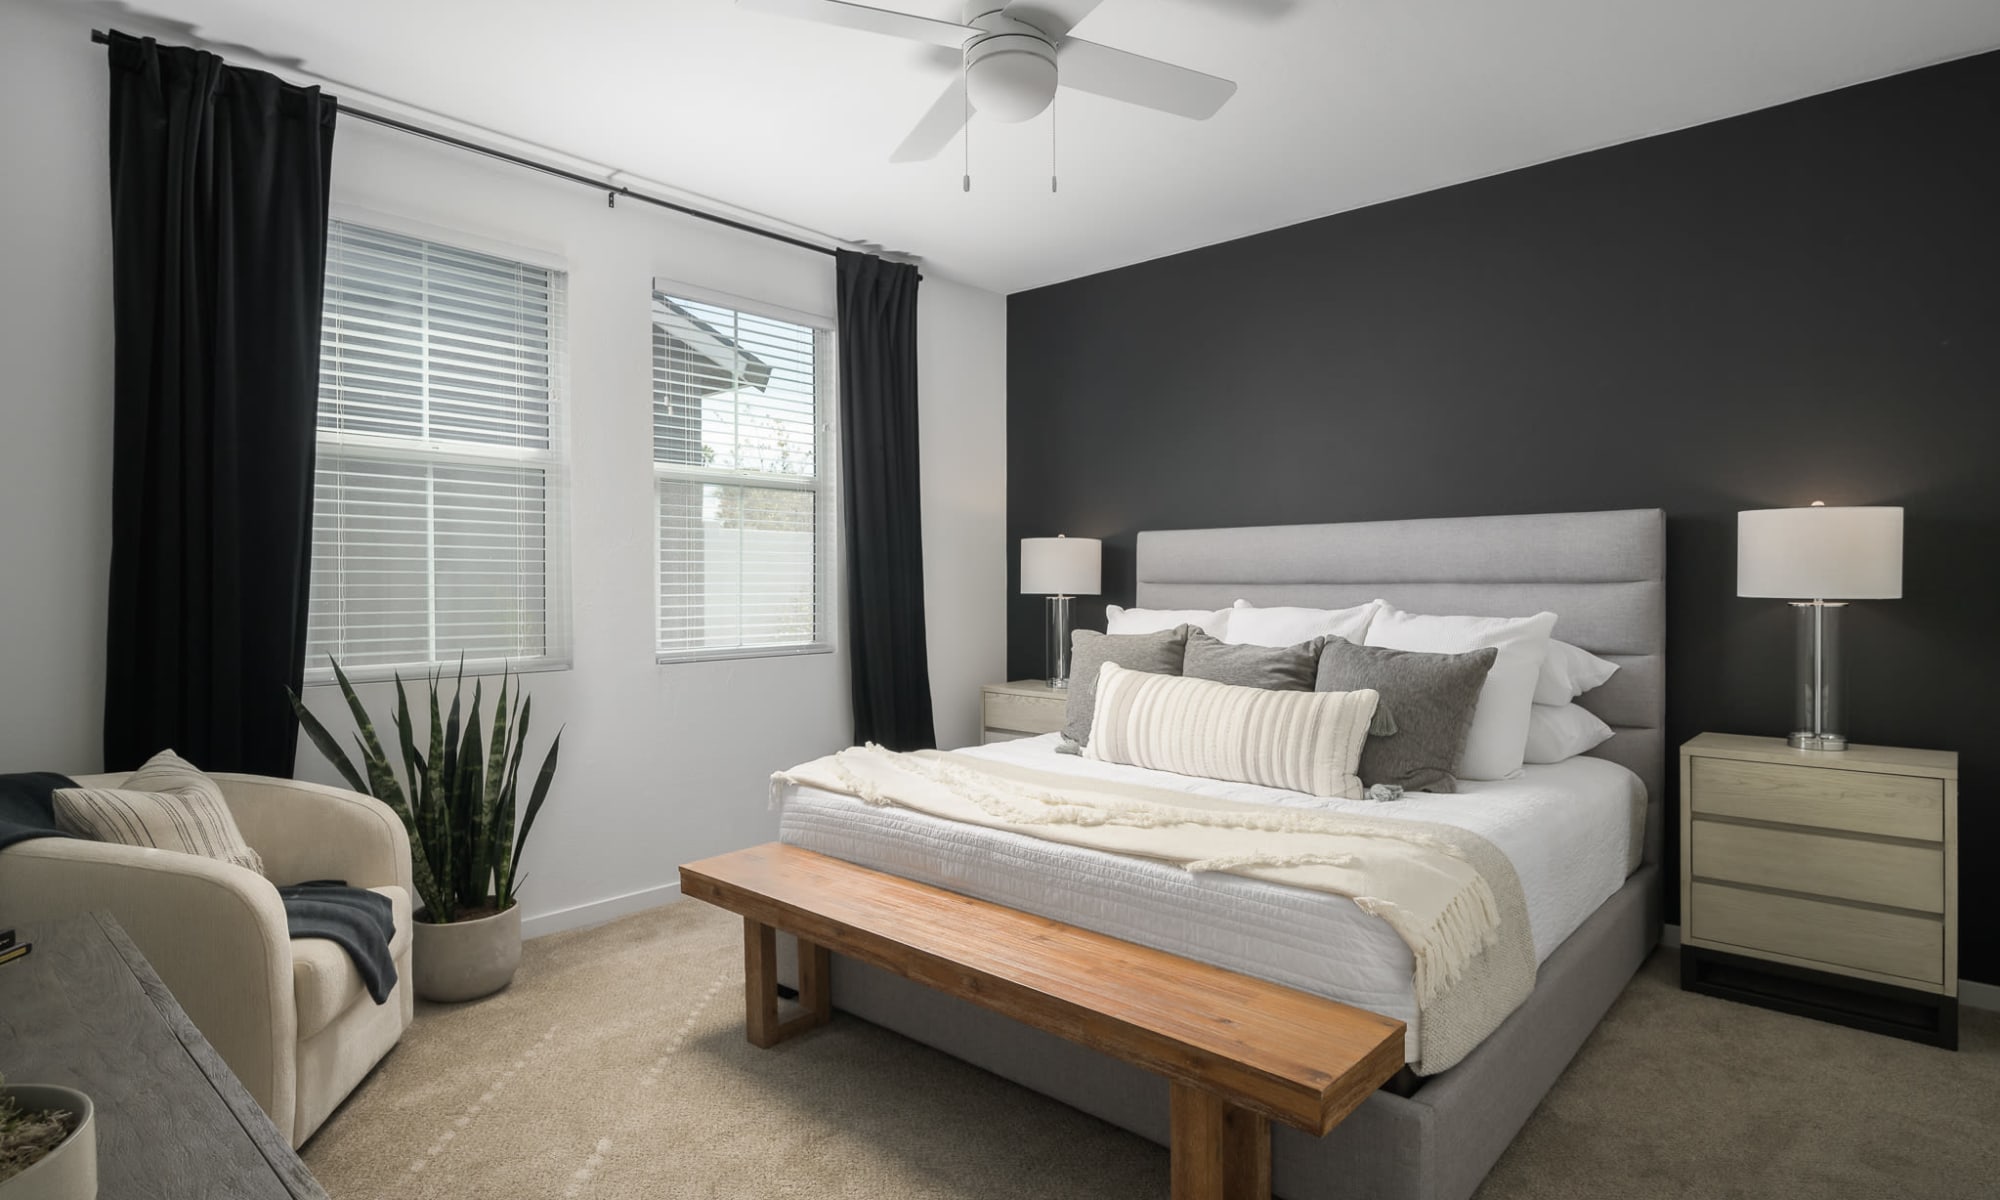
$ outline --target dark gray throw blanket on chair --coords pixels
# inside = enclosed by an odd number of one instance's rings
[[[293,938],[317,937],[333,941],[349,955],[375,1003],[384,1003],[398,980],[389,945],[394,930],[391,900],[375,892],[346,886],[343,881],[313,881],[277,888],[287,915],[288,934]],[[58,789],[76,786],[73,780],[55,773],[32,772],[0,775],[0,849],[31,838],[68,836],[57,827],[53,812],[53,793]]]
[[[394,930],[391,900],[375,892],[346,886],[344,881],[311,881],[277,888],[285,906],[289,934],[293,938],[317,937],[333,941],[349,955],[375,1003],[384,1003],[398,978],[389,947]]]

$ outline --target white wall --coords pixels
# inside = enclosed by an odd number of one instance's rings
[[[771,837],[777,820],[767,806],[769,772],[846,744],[850,728],[845,655],[661,665],[654,663],[649,286],[656,275],[806,311],[834,311],[831,259],[628,202],[609,210],[601,194],[348,120],[336,135],[335,202],[562,257],[569,272],[573,669],[528,676],[536,710],[533,760],[557,725],[567,726],[557,785],[524,862],[523,900],[532,933],[597,919],[668,898],[679,862]],[[8,579],[0,589],[0,769],[90,770],[98,765],[105,579],[109,560],[110,330],[105,55],[87,41],[88,15],[32,5],[0,8],[0,240],[0,365],[0,565]],[[1004,298],[931,276],[920,290],[923,506],[932,675],[942,745],[976,739],[978,685],[1004,669]],[[307,702],[343,733],[338,692],[312,687]],[[302,740],[301,776],[331,781],[337,777]],[[379,713],[389,688],[370,684],[363,695]]]

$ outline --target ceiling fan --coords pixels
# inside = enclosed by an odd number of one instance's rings
[[[1236,91],[1235,82],[1070,36],[1069,32],[1101,0],[966,0],[962,22],[954,22],[836,0],[737,0],[741,7],[961,50],[964,78],[949,85],[891,157],[892,163],[932,159],[955,137],[973,111],[1003,122],[1021,122],[1046,111],[1060,85],[1196,120],[1210,118]]]

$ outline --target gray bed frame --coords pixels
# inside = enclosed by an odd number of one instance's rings
[[[1405,1096],[1379,1091],[1324,1139],[1273,1127],[1274,1190],[1287,1200],[1363,1197],[1391,1200],[1455,1200],[1470,1196],[1659,940],[1664,734],[1664,515],[1659,509],[1606,512],[1140,533],[1137,602],[1141,607],[1220,608],[1242,598],[1260,605],[1347,606],[1379,597],[1409,611],[1504,616],[1557,612],[1556,636],[1620,664],[1619,673],[1580,701],[1617,731],[1595,754],[1626,764],[1647,784],[1650,805],[1640,869],[1543,963],[1530,998],[1466,1059]],[[835,959],[834,1005],[1165,1145],[1168,1139],[1167,1088],[1156,1076],[851,960]]]

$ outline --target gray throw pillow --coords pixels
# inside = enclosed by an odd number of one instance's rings
[[[1190,629],[1181,674],[1188,677],[1268,690],[1301,691],[1315,690],[1319,659],[1326,638],[1317,638],[1287,648],[1224,642],[1199,629]]]
[[[1077,745],[1087,744],[1091,728],[1098,676],[1106,661],[1131,670],[1180,676],[1190,627],[1183,624],[1173,629],[1144,634],[1112,635],[1086,630],[1073,631],[1065,737]]]
[[[1316,691],[1377,690],[1381,705],[1392,720],[1394,732],[1385,736],[1370,736],[1362,751],[1358,771],[1364,785],[1395,784],[1411,791],[1455,792],[1456,772],[1465,749],[1481,688],[1499,652],[1492,646],[1461,654],[1430,653],[1357,645],[1337,636],[1328,638],[1320,655]]]

